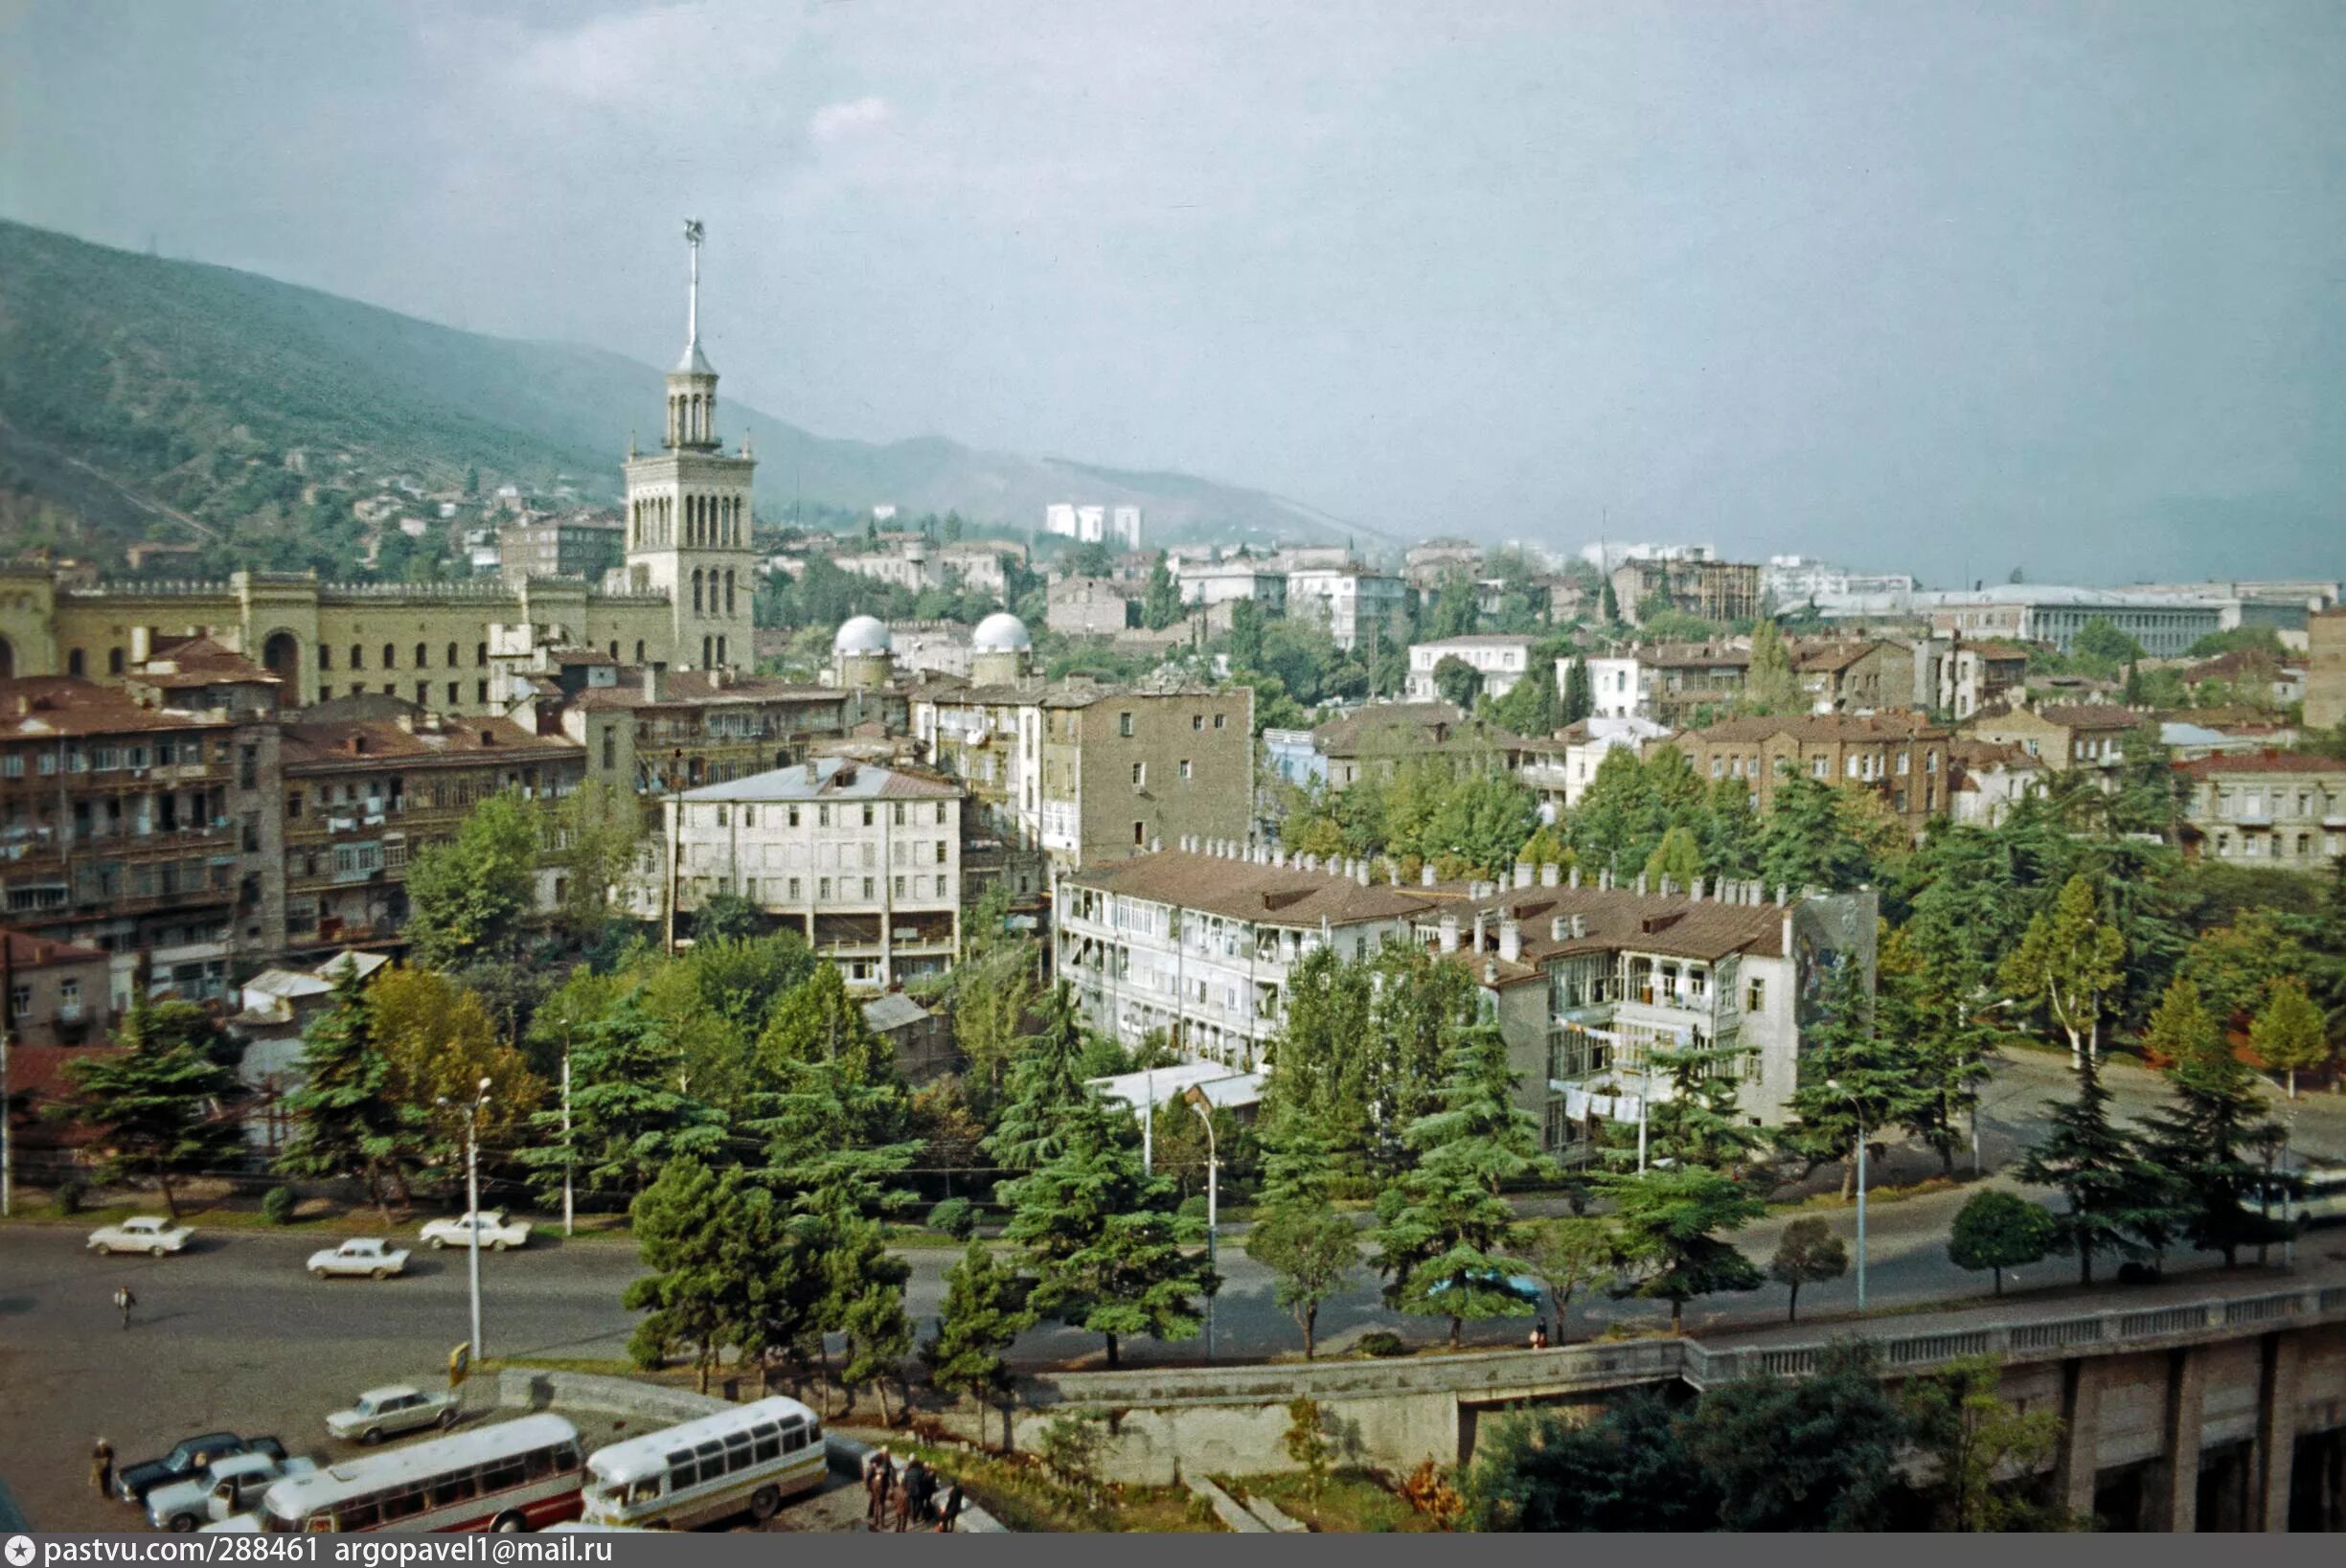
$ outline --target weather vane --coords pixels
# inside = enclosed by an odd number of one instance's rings
[[[704,227],[700,219],[688,217],[685,221],[684,236],[688,243],[696,247],[702,243],[704,239]]]

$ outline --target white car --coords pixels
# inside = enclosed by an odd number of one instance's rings
[[[87,1246],[102,1257],[117,1252],[143,1252],[157,1258],[182,1251],[193,1237],[192,1228],[174,1224],[161,1216],[143,1216],[127,1217],[116,1224],[100,1228],[89,1236]]]
[[[328,1415],[325,1424],[332,1437],[372,1446],[387,1436],[433,1425],[447,1429],[457,1421],[460,1412],[452,1392],[427,1392],[405,1384],[372,1389],[360,1395],[352,1408]]]
[[[409,1256],[405,1249],[395,1248],[379,1238],[359,1238],[346,1240],[336,1248],[313,1253],[307,1261],[307,1270],[321,1280],[336,1276],[369,1276],[378,1281],[403,1272]]]
[[[421,1238],[436,1250],[451,1247],[470,1247],[477,1226],[480,1246],[499,1252],[526,1245],[531,1233],[531,1225],[525,1220],[508,1220],[504,1211],[498,1210],[429,1221],[421,1228]]]
[[[251,1452],[223,1457],[195,1476],[150,1491],[146,1502],[150,1522],[156,1530],[186,1533],[257,1509],[262,1493],[277,1480],[316,1470],[315,1462],[306,1458],[280,1459],[267,1453]]]

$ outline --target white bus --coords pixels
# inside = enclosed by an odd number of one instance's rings
[[[373,1532],[445,1533],[490,1531],[513,1534],[578,1517],[584,1474],[576,1428],[558,1415],[540,1413],[386,1451],[276,1483],[263,1494],[259,1520],[262,1530],[278,1533]]]
[[[598,1449],[588,1458],[582,1517],[587,1523],[642,1528],[687,1528],[744,1512],[761,1522],[774,1515],[785,1496],[820,1487],[826,1467],[825,1446],[818,1414],[795,1399],[776,1396]]]

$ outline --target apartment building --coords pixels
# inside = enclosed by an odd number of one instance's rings
[[[326,704],[297,716],[284,725],[282,754],[283,875],[285,887],[284,951],[319,956],[348,944],[388,945],[403,942],[408,904],[404,887],[408,866],[421,849],[454,836],[473,806],[507,791],[548,802],[574,791],[586,777],[585,748],[562,735],[541,735],[508,718],[446,716],[378,695]],[[560,892],[550,884],[541,891],[551,898]]]
[[[1914,654],[1909,646],[1883,638],[1799,646],[1790,650],[1795,676],[1815,713],[1850,713],[1916,706],[1918,698]]]
[[[1047,592],[1046,626],[1050,630],[1063,635],[1106,636],[1122,633],[1132,622],[1133,602],[1122,586],[1104,577],[1064,578],[1051,584]]]
[[[533,578],[572,578],[599,583],[605,572],[622,563],[626,550],[626,529],[620,522],[585,518],[536,518],[502,524],[497,534],[501,575],[508,583],[519,583]]]
[[[2125,739],[2146,722],[2146,715],[2117,704],[2049,704],[2038,707],[1993,707],[1980,711],[1966,724],[1964,733],[1976,740],[2017,746],[2056,772],[2078,768],[2113,769],[2123,759]]]
[[[1588,1154],[1596,1121],[1637,1119],[1640,1097],[1668,1098],[1669,1084],[1651,1070],[1656,1048],[1703,1047],[1732,1052],[1743,1113],[1765,1125],[1783,1122],[1801,1071],[1800,998],[1815,994],[1827,966],[1855,961],[1871,984],[1877,907],[1872,893],[1769,900],[1754,884],[1658,889],[1584,885],[1551,867],[1517,867],[1512,883],[1399,885],[1392,868],[1196,845],[1062,875],[1056,891],[1055,960],[1091,1025],[1131,1045],[1160,1034],[1186,1057],[1248,1071],[1262,1063],[1285,1018],[1293,966],[1321,946],[1352,961],[1372,957],[1388,943],[1410,943],[1469,967],[1506,1040],[1519,1105],[1541,1124],[1546,1148],[1567,1158]]]
[[[1588,657],[1594,716],[1610,718],[1639,717],[1678,729],[1740,701],[1747,685],[1750,654],[1747,642],[1739,642],[1636,645],[1615,655]],[[1567,673],[1564,661],[1558,662],[1560,691]]]
[[[232,693],[234,700],[198,707],[165,686],[109,687],[59,676],[0,681],[0,903],[10,923],[35,939],[102,951],[110,959],[109,997],[91,1006],[126,1007],[142,954],[148,955],[153,990],[204,1001],[226,994],[236,965],[276,951],[284,940],[283,853],[279,834],[279,746],[274,682],[243,664],[249,679],[240,684],[215,669],[194,693]]]
[[[860,722],[894,719],[900,732],[908,710],[905,692],[802,685],[772,677],[740,676],[728,671],[673,671],[621,669],[612,682],[542,694],[535,711],[538,731],[558,736],[582,747],[586,779],[630,792],[656,792],[695,787],[743,778],[803,760],[813,749],[843,740]]]
[[[2175,770],[2188,788],[2182,840],[2188,853],[2237,865],[2327,875],[2346,850],[2346,761],[2265,750],[2253,753],[2208,756],[2177,764]]]
[[[1645,606],[1658,598],[1671,609],[1720,624],[1757,618],[1763,607],[1762,569],[1758,564],[1721,561],[1704,556],[1674,558],[1637,558],[1625,561],[1611,571],[1610,579],[1622,615],[1631,625],[1641,625]]]
[[[2319,730],[2346,724],[2346,609],[2334,609],[2309,617],[2307,624],[2307,664],[2304,720],[2309,727]]]
[[[1287,569],[1265,560],[1241,556],[1219,560],[1172,557],[1169,562],[1186,604],[1207,607],[1242,599],[1256,603],[1267,615],[1284,615],[1287,604],[1288,579]]]
[[[1918,680],[1927,704],[1952,716],[1957,721],[1968,720],[1988,707],[2009,704],[2025,693],[2030,653],[2026,647],[1993,639],[1967,640],[1933,637],[1919,643],[1917,655],[1923,669]]]
[[[1478,575],[1483,557],[1483,548],[1469,541],[1454,537],[1441,537],[1426,540],[1408,549],[1404,557],[1404,577],[1409,585],[1426,594],[1439,589],[1444,580],[1455,574]]]
[[[1405,693],[1411,700],[1427,701],[1440,698],[1433,674],[1445,658],[1455,658],[1473,668],[1481,677],[1481,693],[1495,698],[1505,695],[1529,673],[1533,637],[1510,634],[1473,634],[1413,644],[1409,650]]]
[[[1684,752],[1698,777],[1710,781],[1743,780],[1753,807],[1764,813],[1772,810],[1777,791],[1786,782],[1799,777],[1833,785],[1849,784],[1872,789],[1918,835],[1933,816],[1951,811],[1949,751],[1952,734],[1911,713],[1895,712],[1864,716],[1818,715],[1739,717],[1683,734],[1668,743]]]
[[[104,951],[10,929],[0,931],[0,963],[5,963],[6,1029],[13,1045],[34,1048],[78,1046],[106,1039],[112,1013],[111,958]]]
[[[666,908],[665,850],[672,844],[677,857],[672,888],[679,924],[711,898],[726,894],[747,900],[779,926],[801,933],[814,951],[837,963],[852,989],[883,990],[917,977],[942,973],[959,959],[964,897],[963,838],[967,787],[924,769],[873,765],[836,757],[821,758],[695,789],[664,804],[667,830],[651,855],[652,885],[634,890],[635,908],[654,915]]]
[[[1373,645],[1391,636],[1391,630],[1407,607],[1409,590],[1401,578],[1355,565],[1299,567],[1288,572],[1287,595],[1287,613],[1291,616],[1310,616],[1325,623],[1338,647],[1350,651],[1365,639]]]
[[[1557,822],[1560,812],[1578,807],[1606,755],[1614,749],[1627,749],[1634,758],[1646,747],[1668,738],[1672,732],[1664,726],[1643,718],[1592,716],[1575,722],[1548,740],[1527,740],[1517,777],[1539,797],[1544,819]]]
[[[1364,782],[1388,783],[1406,762],[1420,761],[1440,765],[1454,775],[1462,771],[1513,772],[1524,762],[1527,739],[1481,719],[1469,716],[1447,701],[1366,703],[1322,724],[1310,732],[1312,750],[1318,761],[1309,768],[1334,789]]]
[[[1954,773],[1951,815],[1956,824],[1989,829],[2002,825],[2029,793],[2040,787],[2048,770],[2043,762],[2018,746],[1957,737],[1948,746]]]

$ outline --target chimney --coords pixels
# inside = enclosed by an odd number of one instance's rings
[[[1288,855],[1283,846],[1273,851],[1272,864],[1278,868],[1285,869],[1288,864]]]
[[[1795,953],[1792,917],[1788,909],[1782,915],[1781,925],[1781,941],[1783,953],[1788,957]]]
[[[811,784],[818,781],[818,770],[816,759],[810,758],[805,763],[805,772],[806,782]]]
[[[1388,856],[1383,863],[1389,885],[1398,889],[1402,885],[1400,863]]]
[[[1533,883],[1535,870],[1530,862],[1516,861],[1514,867],[1514,886],[1517,889],[1529,888]]]
[[[395,721],[403,732],[415,734],[418,724],[418,714],[412,710],[402,710],[395,716]]]
[[[1568,887],[1577,890],[1582,886],[1582,875],[1580,867],[1576,864],[1569,869],[1568,875]]]
[[[1152,837],[1150,841],[1149,849],[1151,853],[1161,852],[1162,843],[1161,837]]]
[[[1780,883],[1776,885],[1775,896],[1775,901],[1780,907],[1788,905],[1788,888],[1786,884]]]
[[[1658,892],[1661,897],[1668,898],[1674,896],[1676,891],[1675,880],[1665,873],[1658,878]]]
[[[1495,986],[1498,979],[1497,960],[1486,958],[1483,975],[1485,985]]]
[[[1521,955],[1521,933],[1519,921],[1511,917],[1501,918],[1498,930],[1498,952],[1501,959],[1511,963],[1519,962]]]
[[[1568,940],[1570,933],[1570,920],[1566,916],[1557,915],[1551,919],[1551,941],[1560,943]]]
[[[1455,912],[1446,912],[1440,917],[1438,944],[1440,951],[1446,954],[1458,952],[1460,945],[1460,921]]]
[[[1703,900],[1705,888],[1704,878],[1697,876],[1691,880],[1689,892],[1690,902],[1699,903]]]
[[[1436,867],[1429,861],[1422,864],[1420,878],[1422,887],[1430,889],[1436,885],[1437,879]]]
[[[1560,883],[1561,868],[1556,862],[1545,862],[1539,868],[1539,883],[1543,888],[1557,888]]]
[[[1584,939],[1587,934],[1586,917],[1582,914],[1574,914],[1571,918],[1570,931],[1575,940]]]
[[[1372,875],[1370,863],[1365,857],[1355,862],[1355,878],[1357,885],[1365,888],[1371,885]]]
[[[1487,934],[1487,912],[1478,909],[1475,914],[1472,937],[1473,944],[1472,950],[1479,953],[1484,950]]]
[[[1639,897],[1645,897],[1648,892],[1648,881],[1646,874],[1641,870],[1636,882],[1636,892]]]
[[[1310,872],[1316,869],[1316,857],[1312,854],[1307,852],[1297,856],[1296,865],[1299,870],[1306,872]]]

